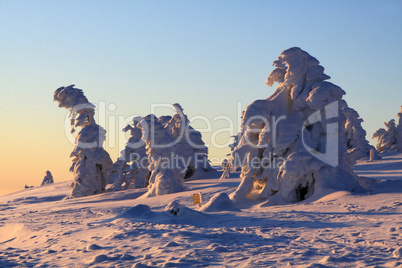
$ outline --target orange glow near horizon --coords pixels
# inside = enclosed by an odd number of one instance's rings
[[[24,185],[33,186],[39,186],[43,179],[47,170],[51,172],[55,182],[69,181],[73,179],[73,175],[69,170],[71,163],[70,154],[74,147],[68,140],[64,133],[64,129],[63,118],[54,119],[51,127],[44,121],[39,120],[35,122],[31,120],[23,124],[21,122],[13,123],[9,122],[7,132],[4,132],[0,144],[3,153],[0,156],[0,163],[2,163],[2,170],[1,175],[2,187],[0,190],[0,196],[14,192],[24,190]],[[221,160],[229,151],[228,148],[220,149],[210,147],[210,158],[215,157],[214,165],[217,159]],[[118,158],[120,149],[116,146],[112,148],[107,146],[110,140],[106,140],[104,147],[111,157],[113,162]],[[221,145],[225,143],[228,135],[220,134],[217,139]],[[209,144],[210,134],[203,135],[204,142]],[[114,144],[118,145],[118,140]]]

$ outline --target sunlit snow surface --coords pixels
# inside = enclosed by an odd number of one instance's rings
[[[223,193],[230,194],[236,189],[240,181],[239,174],[233,174],[230,179],[219,180],[220,172],[209,172],[203,179],[186,182],[188,191],[149,198],[139,198],[147,189],[136,189],[67,200],[61,200],[70,193],[69,182],[57,183],[24,190],[0,198],[0,267],[151,267],[309,267],[395,267],[402,264],[402,154],[390,154],[373,163],[360,162],[355,169],[360,176],[393,180],[372,182],[369,194],[351,194],[347,192],[337,192],[325,195],[320,200],[307,200],[296,204],[277,206],[260,206],[261,202],[253,201],[235,209]],[[202,192],[203,206],[199,208],[192,204],[192,194]],[[173,200],[176,205],[165,208]]]

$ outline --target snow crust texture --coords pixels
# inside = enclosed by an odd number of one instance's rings
[[[0,267],[121,267],[125,268],[138,267],[398,267],[402,264],[401,253],[401,235],[402,209],[400,180],[388,180],[388,187],[377,185],[375,193],[362,195],[341,191],[327,195],[315,201],[305,201],[284,206],[260,206],[259,202],[251,200],[240,205],[241,210],[228,210],[228,198],[224,193],[230,194],[240,182],[239,173],[232,174],[233,178],[220,181],[218,172],[215,177],[205,178],[184,182],[188,187],[196,190],[142,199],[138,199],[147,189],[131,189],[72,199],[62,199],[69,194],[68,182],[57,183],[31,188],[5,196],[0,197]],[[389,167],[390,158],[386,155],[383,161],[368,163],[361,161],[357,166],[361,171],[376,164],[378,176]],[[197,192],[202,192],[206,207],[216,206],[213,212],[201,211],[192,202],[191,195]],[[395,155],[392,160],[401,159],[401,155]]]

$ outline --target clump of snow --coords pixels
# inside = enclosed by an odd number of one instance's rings
[[[91,244],[87,246],[86,249],[88,251],[97,250],[102,249],[102,247],[96,244]]]
[[[180,208],[182,208],[183,207],[178,200],[175,200],[171,202],[165,207],[164,211],[169,211],[169,212],[175,215],[177,215],[180,210]]]
[[[109,155],[102,147],[105,140],[105,130],[95,122],[94,115],[94,105],[90,103],[83,93],[81,89],[74,88],[74,84],[69,86],[57,88],[54,94],[54,101],[58,102],[59,106],[70,110],[70,114],[72,130],[74,133],[76,127],[80,127],[81,129],[75,138],[75,147],[71,155],[73,163],[70,170],[74,175],[70,197],[73,198],[97,194],[104,192],[107,184],[107,173],[111,166],[112,162]]]
[[[41,186],[54,183],[53,177],[51,172],[50,171],[46,171],[46,175],[43,180],[41,184]]]
[[[204,205],[200,208],[200,211],[207,212],[211,212],[230,211],[240,211],[233,203],[230,199],[228,195],[225,193],[217,193]]]
[[[149,206],[141,204],[140,204],[128,209],[116,217],[117,218],[128,218],[146,217],[150,215],[151,215],[152,212]]]
[[[266,199],[276,195],[276,201],[294,202],[303,200],[328,189],[341,190],[363,190],[357,183],[352,167],[357,157],[348,152],[347,138],[356,143],[351,149],[361,142],[364,133],[350,127],[348,134],[345,128],[347,120],[343,110],[347,108],[347,103],[341,97],[346,93],[340,87],[326,81],[330,77],[324,73],[324,68],[320,65],[318,60],[299,48],[295,47],[283,51],[273,65],[277,68],[267,77],[267,85],[272,86],[275,81],[279,83],[274,93],[265,100],[257,100],[248,106],[244,112],[242,119],[242,136],[236,150],[232,152],[230,164],[233,172],[240,166],[242,182],[230,198],[235,202],[239,202],[245,198]],[[320,111],[326,112],[328,118],[336,118],[336,123],[331,125],[322,120]],[[326,155],[320,159],[315,155]],[[334,155],[327,154],[328,151]]]

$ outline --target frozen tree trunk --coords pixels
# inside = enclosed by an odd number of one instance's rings
[[[241,167],[241,183],[235,192],[231,194],[231,199],[235,202],[242,202],[245,198],[262,200],[266,199],[284,202],[297,202],[331,189],[360,191],[362,189],[354,178],[355,174],[352,169],[354,160],[348,152],[347,145],[347,133],[345,127],[347,120],[342,109],[348,107],[342,97],[345,93],[341,88],[327,81],[330,77],[324,74],[324,68],[320,66],[318,60],[299,48],[291,48],[282,52],[280,57],[274,63],[275,68],[267,78],[267,85],[272,86],[275,82],[279,83],[274,93],[266,99],[255,101],[246,108],[242,118],[242,136],[236,149],[231,154],[231,167],[233,171]]]
[[[371,149],[370,152],[370,157],[368,162],[374,162],[372,161],[376,160],[376,150],[375,149]]]

